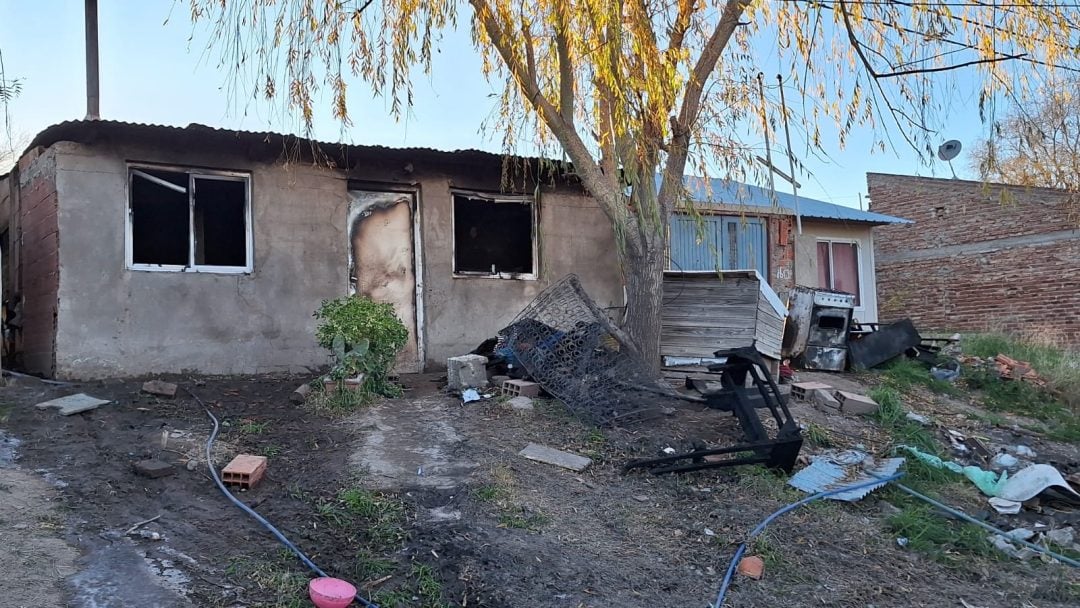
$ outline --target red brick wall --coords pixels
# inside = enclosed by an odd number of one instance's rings
[[[50,156],[25,157],[20,163],[18,214],[21,232],[20,259],[21,292],[23,296],[23,319],[21,337],[21,353],[23,366],[30,371],[52,375],[55,367],[55,346],[59,280],[58,201],[55,180],[55,169]]]
[[[867,175],[872,210],[913,220],[916,224],[876,227],[874,231],[880,316],[884,322],[910,316],[921,331],[1004,331],[1057,340],[1063,345],[1080,346],[1080,234],[1073,205],[1064,192],[1048,189],[1011,188],[968,181],[876,174]]]
[[[795,284],[794,259],[795,261],[794,220],[792,216],[769,216],[766,237],[769,241],[769,271],[767,279],[771,287],[780,297],[782,301],[786,301],[787,295]]]

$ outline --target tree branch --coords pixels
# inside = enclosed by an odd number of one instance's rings
[[[533,106],[540,118],[559,141],[573,164],[576,172],[611,220],[617,221],[627,212],[620,204],[622,196],[606,180],[599,166],[575,129],[564,121],[552,102],[544,96],[535,77],[529,72],[514,52],[510,35],[502,26],[485,0],[469,0],[481,27],[490,39],[493,46],[518,84],[524,96]]]
[[[573,59],[571,55],[568,34],[569,25],[566,21],[566,15],[562,7],[555,8],[557,24],[555,30],[555,37],[559,75],[559,109],[563,120],[569,127],[574,127],[575,81]]]
[[[691,72],[678,117],[672,124],[673,133],[663,178],[663,183],[658,197],[663,217],[671,213],[674,196],[683,190],[682,178],[689,152],[690,132],[699,114],[705,83],[717,65],[720,57],[740,23],[740,19],[751,0],[728,0],[713,32],[705,44],[699,57]]]

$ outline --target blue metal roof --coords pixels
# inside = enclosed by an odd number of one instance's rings
[[[708,179],[686,176],[683,181],[693,200],[699,204],[719,204],[762,208],[761,212],[768,212],[767,208],[779,207],[794,213],[795,209],[795,197],[789,193],[776,191],[775,196],[767,189],[749,184],[723,179]],[[861,222],[876,224],[895,224],[914,223],[910,220],[857,209],[805,197],[798,196],[798,206],[801,217],[838,221]]]

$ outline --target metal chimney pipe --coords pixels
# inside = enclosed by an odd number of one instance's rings
[[[85,21],[86,73],[86,84],[87,120],[96,120],[100,118],[99,100],[100,102],[99,79],[98,34],[98,19],[97,0],[85,0],[85,9],[84,13]]]

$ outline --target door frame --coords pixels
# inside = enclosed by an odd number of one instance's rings
[[[348,232],[352,230],[348,220],[350,206],[347,192],[360,191],[406,194],[411,196],[412,240],[414,272],[414,290],[415,326],[417,349],[418,369],[421,374],[426,371],[426,334],[424,300],[424,278],[425,268],[423,263],[422,240],[422,221],[421,206],[422,190],[419,184],[411,185],[372,181],[359,181],[349,180],[347,184],[346,213],[346,230],[347,254],[351,260],[352,252],[352,244]],[[346,293],[352,295],[352,276],[346,276]]]

